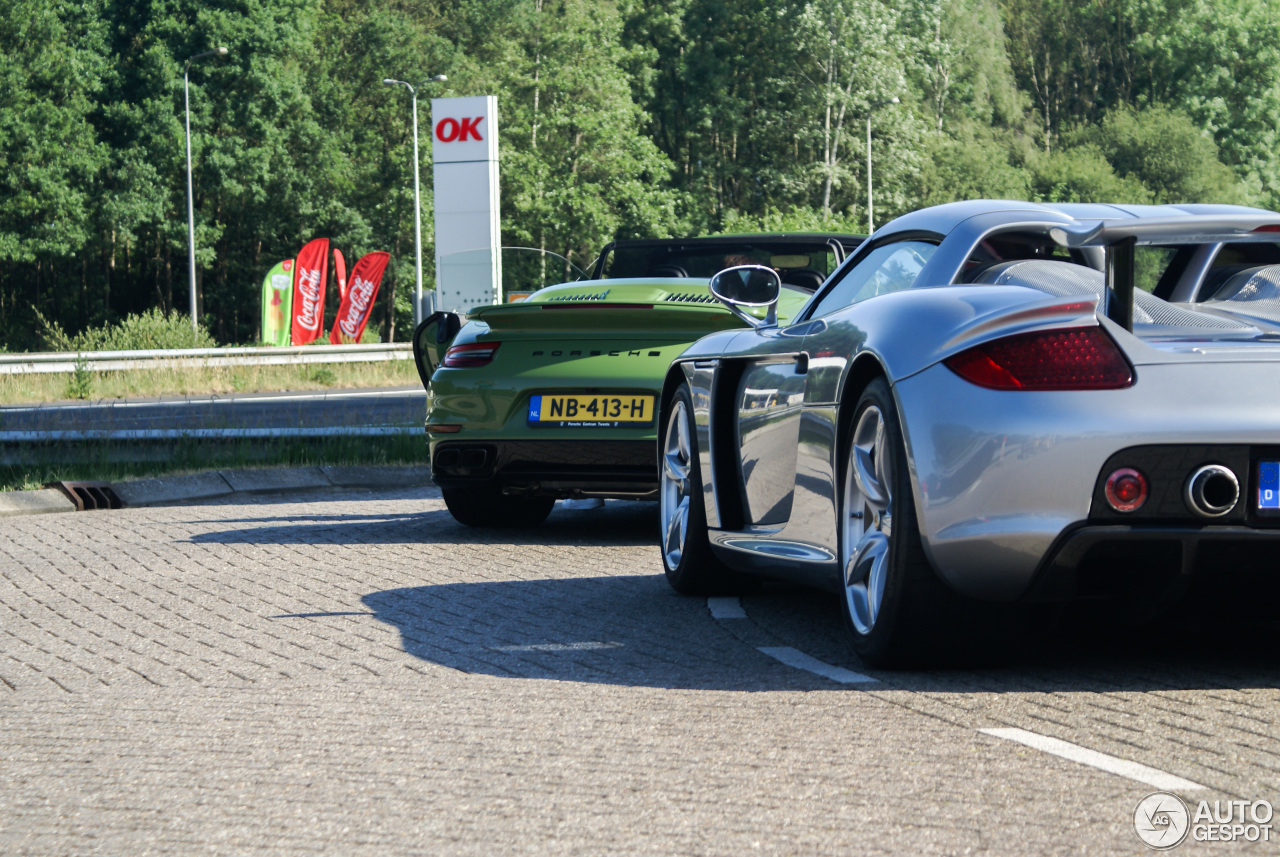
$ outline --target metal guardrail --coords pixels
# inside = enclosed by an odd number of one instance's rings
[[[90,371],[257,365],[285,365],[372,362],[413,359],[411,343],[379,343],[373,344],[272,347],[243,347],[101,352],[0,354],[0,375],[52,373],[73,373],[79,365]]]
[[[232,440],[255,439],[351,437],[380,437],[422,435],[425,444],[426,434],[421,425],[405,426],[339,426],[317,427],[255,427],[233,428],[82,430],[18,431],[0,431],[0,445],[15,444],[82,442],[177,441],[190,439],[201,440]]]
[[[51,455],[59,461],[83,455],[81,444],[87,445],[93,459],[119,462],[166,460],[179,444],[194,442],[202,444],[250,443],[252,448],[268,448],[255,442],[287,438],[301,441],[343,437],[368,439],[419,436],[425,454],[426,436],[421,426],[334,426],[328,427],[266,428],[213,428],[174,430],[56,431],[0,431],[0,466],[29,465],[48,461]]]

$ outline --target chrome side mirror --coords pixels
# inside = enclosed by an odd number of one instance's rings
[[[752,327],[773,326],[777,324],[777,305],[783,284],[779,275],[774,269],[760,265],[745,265],[727,268],[715,274],[710,280],[709,286],[712,295],[726,305],[729,310]],[[747,312],[750,308],[767,307],[764,321]]]

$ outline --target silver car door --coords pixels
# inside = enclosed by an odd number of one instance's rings
[[[879,296],[913,287],[938,246],[932,242],[909,239],[880,245],[820,298],[811,322],[793,329],[804,334],[803,350],[808,359],[803,417],[798,438],[792,518],[785,537],[838,555],[836,513],[840,484],[839,475],[840,457],[839,416],[842,379],[846,377],[852,357],[860,351],[868,335],[860,324],[858,311],[840,312]]]

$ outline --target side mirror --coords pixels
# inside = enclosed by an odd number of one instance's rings
[[[420,377],[425,388],[429,386],[430,379],[440,362],[440,356],[457,335],[463,323],[463,317],[457,313],[447,312],[436,312],[429,316],[415,329],[412,339],[414,359]]]
[[[727,268],[715,274],[711,279],[709,285],[712,295],[722,302],[736,315],[752,327],[772,326],[777,324],[777,303],[781,294],[782,284],[780,276],[774,269],[759,265],[747,265]],[[766,318],[762,321],[746,310],[757,307],[767,307]]]

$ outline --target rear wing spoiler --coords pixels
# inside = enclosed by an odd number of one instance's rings
[[[1052,240],[1064,247],[1103,247],[1105,254],[1105,316],[1132,332],[1135,280],[1135,247],[1139,245],[1192,244],[1256,242],[1280,243],[1280,213],[1258,212],[1245,214],[1192,215],[1173,217],[1132,218],[1083,223],[1078,226],[1057,226],[1048,231]]]

